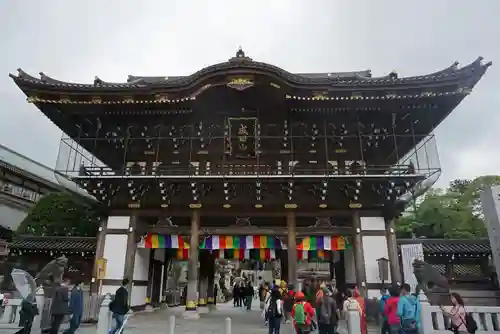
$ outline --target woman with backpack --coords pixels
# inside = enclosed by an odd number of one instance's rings
[[[304,293],[298,291],[295,295],[295,303],[292,310],[292,316],[295,329],[297,334],[309,334],[313,329],[313,319],[315,315],[314,309],[310,303],[305,300]]]
[[[283,304],[281,298],[281,294],[279,288],[275,288],[271,291],[271,295],[268,303],[266,303],[266,310],[269,330],[269,334],[279,334],[283,313]]]
[[[440,306],[442,313],[451,318],[451,329],[454,333],[461,334],[474,333],[477,329],[477,325],[475,321],[472,317],[468,315],[465,309],[464,302],[461,296],[457,293],[450,293],[451,302],[453,306],[449,312],[446,311],[443,306]]]

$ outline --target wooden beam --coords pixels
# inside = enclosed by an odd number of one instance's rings
[[[248,211],[237,211],[229,209],[224,209],[199,209],[202,223],[203,224],[203,216],[218,217],[278,217],[283,218],[287,216],[287,211],[262,211],[257,209]],[[140,216],[159,217],[190,217],[192,209],[178,210],[166,208],[162,209],[111,209],[108,215],[111,216],[130,216],[134,212]],[[353,210],[332,210],[324,209],[326,210],[304,211],[296,210],[296,217],[351,217],[353,213]],[[366,210],[360,209],[360,214],[364,217],[378,217],[382,215],[382,210],[368,209]]]
[[[216,227],[214,228],[201,226],[200,231],[200,235],[204,236],[213,235],[260,235],[283,236],[289,235],[286,227],[282,226],[261,228],[257,227],[236,227],[232,226],[228,227]],[[351,235],[353,231],[351,227],[333,227],[329,228],[321,227],[296,227],[296,233],[298,237],[313,236],[337,236],[342,235],[346,236]],[[181,227],[153,227],[148,230],[148,232],[153,233],[163,234],[165,235],[172,234],[189,236],[191,234],[189,226]]]

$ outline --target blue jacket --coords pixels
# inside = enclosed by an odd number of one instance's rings
[[[73,288],[71,292],[69,307],[72,315],[81,316],[83,315],[83,310],[84,306],[83,299],[83,292],[77,288]]]
[[[384,320],[387,320],[387,317],[384,312],[384,309],[386,302],[390,297],[391,296],[387,294],[383,294],[379,302],[379,308]]]
[[[408,295],[404,296],[400,296],[397,308],[397,314],[401,319],[401,321],[408,320],[415,320],[419,328],[420,326],[420,320],[421,306],[418,298],[412,295]]]

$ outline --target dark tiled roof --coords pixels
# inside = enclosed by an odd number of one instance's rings
[[[23,250],[50,250],[73,251],[95,251],[96,247],[96,238],[90,237],[59,237],[49,236],[45,237],[29,236],[21,236],[17,238],[9,245],[10,249]]]
[[[60,88],[99,89],[141,89],[149,86],[154,87],[160,85],[164,87],[178,87],[187,86],[209,75],[221,71],[246,69],[269,72],[295,84],[307,84],[344,85],[351,86],[364,85],[371,86],[375,84],[382,85],[407,84],[411,86],[422,83],[434,83],[438,81],[448,82],[457,78],[482,75],[492,62],[484,63],[482,57],[463,67],[459,67],[457,62],[446,68],[437,72],[424,75],[400,78],[394,73],[379,77],[372,77],[370,70],[352,72],[308,73],[291,73],[273,65],[255,61],[247,57],[233,57],[229,61],[209,66],[187,76],[155,76],[151,77],[141,76],[129,76],[127,82],[116,83],[106,82],[96,77],[93,84],[70,83],[55,79],[41,73],[39,78],[30,75],[18,68],[18,75],[9,74],[17,82],[21,82]]]
[[[405,244],[418,243],[422,243],[424,252],[427,253],[445,253],[449,254],[466,253],[491,253],[491,249],[490,245],[489,240],[485,239],[478,239],[474,240],[466,239],[397,239],[398,245]]]

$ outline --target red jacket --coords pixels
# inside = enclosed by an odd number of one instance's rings
[[[399,297],[390,297],[386,302],[386,303],[384,307],[384,313],[387,318],[389,326],[390,325],[399,325],[400,323],[400,319],[397,315],[397,306],[399,301]]]
[[[308,302],[302,301],[300,302],[296,302],[293,308],[292,309],[292,319],[296,318],[295,317],[295,305],[297,305],[299,303],[303,303],[304,307],[304,311],[306,318],[306,323],[307,325],[311,325],[311,321],[312,319],[315,315],[315,311],[311,304]],[[294,326],[297,331],[297,325],[294,319]]]

